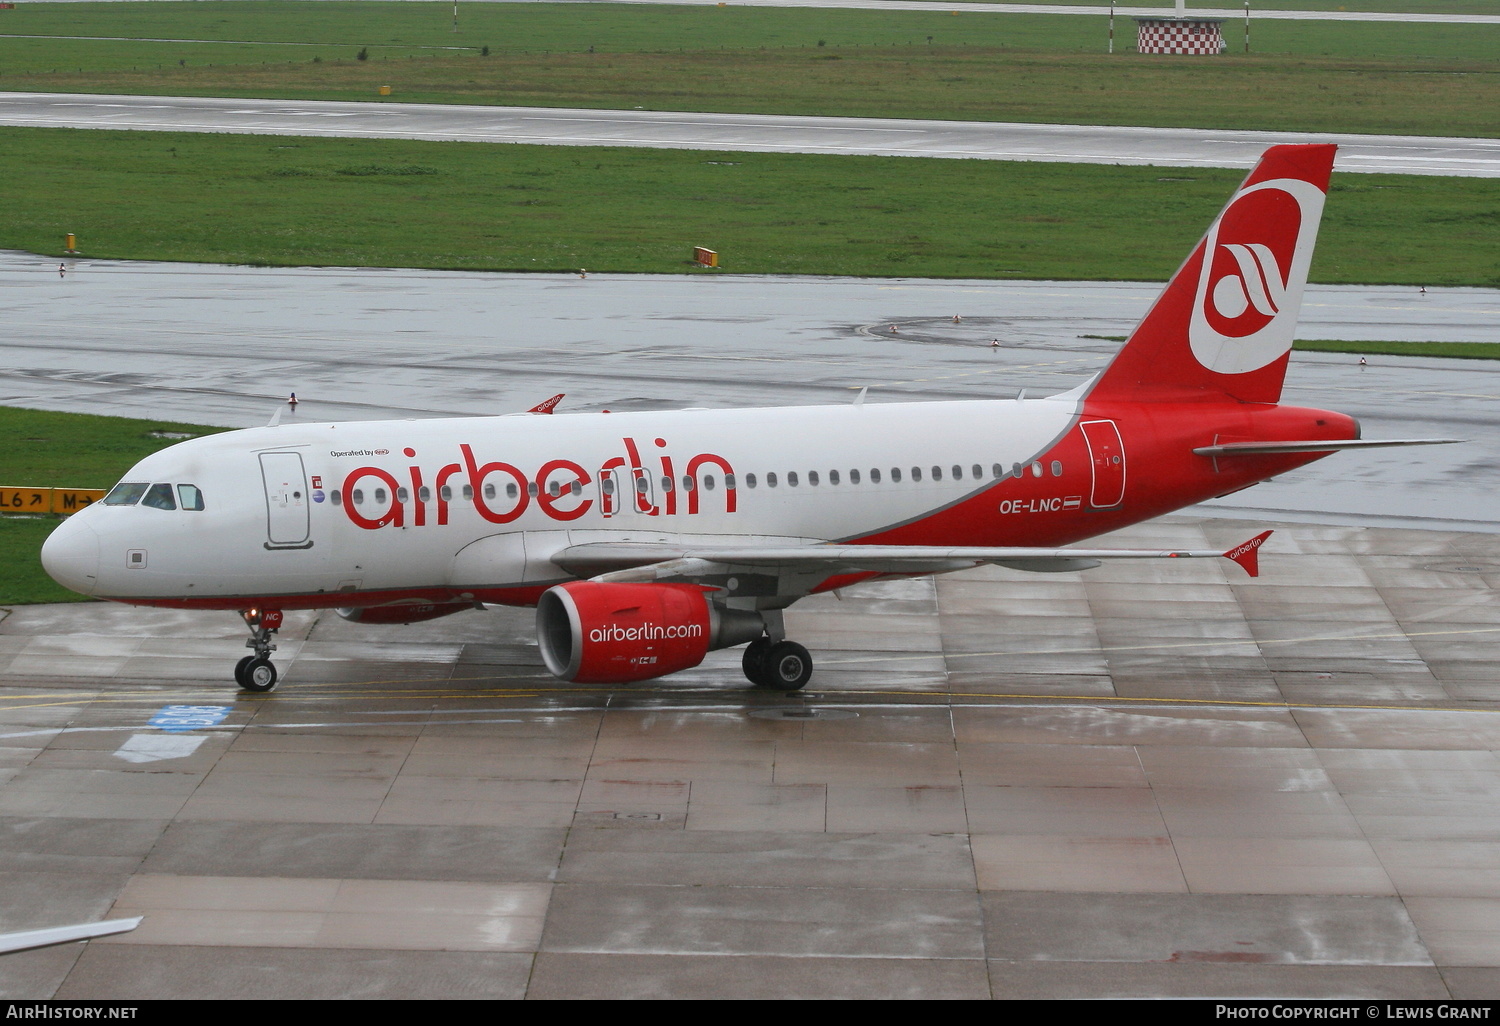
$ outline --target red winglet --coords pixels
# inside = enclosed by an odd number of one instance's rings
[[[528,413],[537,414],[551,414],[555,408],[565,396],[565,393],[555,395],[527,411]]]
[[[1240,565],[1251,578],[1258,577],[1258,550],[1272,534],[1272,530],[1267,530],[1251,539],[1223,553],[1224,557],[1230,559]]]

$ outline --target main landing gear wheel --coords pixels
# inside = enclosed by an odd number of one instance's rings
[[[772,643],[768,637],[761,637],[751,643],[745,648],[742,659],[742,669],[747,679],[753,684],[762,686],[766,655]]]
[[[764,646],[754,658],[756,673],[751,678],[757,685],[780,691],[794,691],[802,689],[811,677],[813,666],[809,652],[798,643],[787,641],[771,643],[766,639],[762,639],[747,649],[744,659],[747,677],[751,675],[752,651],[764,642]]]
[[[236,679],[242,689],[252,692],[261,693],[270,692],[275,688],[278,678],[277,671],[269,659],[250,656],[240,661],[236,668]]]

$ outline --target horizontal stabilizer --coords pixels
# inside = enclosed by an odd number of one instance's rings
[[[0,934],[0,954],[6,954],[79,941],[134,930],[142,921],[144,917],[138,916],[132,918]]]
[[[1256,576],[1255,552],[1269,535],[1269,531],[1228,551],[1212,550],[1108,549],[1016,547],[955,547],[908,545],[873,545],[729,546],[710,544],[700,548],[657,543],[603,542],[571,546],[552,555],[552,562],[569,572],[592,575],[592,580],[617,583],[700,579],[746,569],[782,573],[880,573],[919,574],[945,572],[988,563],[1037,572],[1081,571],[1108,559],[1229,558]]]
[[[1258,568],[1258,551],[1273,532],[1268,530],[1242,544],[1222,553],[1223,557],[1232,560],[1242,567],[1251,578],[1259,577]]]
[[[1192,450],[1194,454],[1211,457],[1247,455],[1314,453],[1356,449],[1443,444],[1453,444],[1465,441],[1460,439],[1427,439],[1361,440],[1318,440],[1296,441],[1240,442],[1199,447]]]

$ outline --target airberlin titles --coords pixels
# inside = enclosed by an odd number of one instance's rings
[[[371,531],[387,526],[406,527],[410,502],[410,527],[426,526],[430,514],[438,527],[448,524],[453,478],[461,480],[464,498],[486,522],[509,524],[525,514],[533,500],[544,515],[561,523],[579,519],[593,507],[596,499],[584,495],[584,489],[598,481],[601,513],[614,516],[627,501],[635,512],[650,516],[700,513],[700,493],[715,486],[712,477],[699,478],[706,467],[723,475],[725,513],[738,511],[733,467],[724,457],[709,453],[694,454],[682,467],[685,488],[663,488],[660,504],[652,500],[651,471],[645,467],[637,441],[628,437],[621,439],[624,453],[604,461],[593,475],[577,462],[565,459],[549,459],[532,474],[506,461],[481,462],[470,443],[458,445],[461,462],[446,463],[432,472],[413,462],[407,469],[404,481],[385,468],[367,465],[355,468],[343,478],[341,505],[352,524]],[[663,480],[675,482],[677,469],[670,453],[655,453]],[[364,482],[376,484],[374,509],[354,500]],[[383,455],[388,449],[331,451],[333,457]],[[401,451],[407,459],[416,459],[416,450],[408,446]],[[666,449],[666,439],[655,438],[655,448]]]

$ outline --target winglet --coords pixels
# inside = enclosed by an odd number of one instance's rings
[[[527,411],[532,414],[551,414],[559,403],[565,397],[565,393],[560,393],[548,399]]]
[[[1240,565],[1251,578],[1258,577],[1258,550],[1272,534],[1272,530],[1267,530],[1247,541],[1226,551],[1222,555]]]

